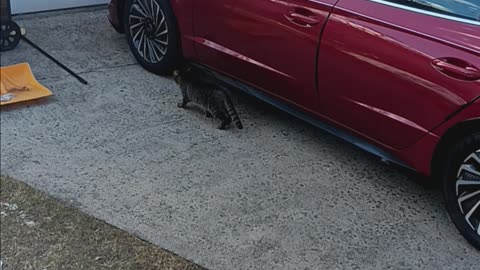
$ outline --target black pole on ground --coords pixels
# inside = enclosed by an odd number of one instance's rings
[[[70,69],[57,60],[52,56],[42,49],[40,47],[24,36],[21,38],[44,55],[66,71],[73,76],[82,83],[86,85],[88,84],[88,82]]]

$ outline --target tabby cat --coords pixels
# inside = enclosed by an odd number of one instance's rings
[[[221,121],[221,124],[217,127],[222,130],[227,128],[231,124],[232,120],[239,130],[244,128],[238,115],[230,98],[225,91],[216,86],[198,79],[196,75],[192,73],[191,68],[176,69],[173,74],[174,81],[181,87],[183,99],[177,106],[181,108],[186,108],[187,104],[190,102],[198,106],[205,111],[206,117],[213,117]]]

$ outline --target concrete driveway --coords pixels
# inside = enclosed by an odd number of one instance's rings
[[[282,112],[244,95],[235,96],[246,130],[218,131],[213,123],[197,112],[178,109],[179,91],[170,79],[149,74],[135,63],[122,36],[108,26],[105,10],[81,10],[73,12],[24,17],[18,22],[27,28],[29,38],[86,78],[91,84],[84,86],[23,42],[14,51],[1,54],[2,65],[28,61],[41,82],[54,92],[54,97],[29,104],[1,108],[1,173],[12,176],[73,205],[86,212],[211,269],[479,269],[480,254],[462,238],[449,220],[440,190],[426,190],[415,182],[415,174],[391,167],[350,145]]]

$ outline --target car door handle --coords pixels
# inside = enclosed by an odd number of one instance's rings
[[[288,11],[285,13],[285,17],[290,21],[298,25],[306,27],[310,27],[316,25],[320,23],[320,21],[315,14],[307,9],[301,8],[297,8]]]
[[[432,64],[437,70],[446,75],[458,79],[462,80],[473,81],[480,80],[480,70],[471,64],[463,60],[455,58],[441,58],[433,60]]]

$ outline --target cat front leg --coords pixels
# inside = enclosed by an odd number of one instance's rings
[[[181,108],[185,109],[189,101],[188,97],[187,96],[184,91],[182,91],[182,95],[183,97],[181,102],[176,105],[180,108]]]
[[[178,103],[177,106],[177,107],[185,109],[188,103],[188,101],[185,97],[184,99],[183,97],[182,102]]]
[[[176,105],[180,108],[184,108],[185,109],[189,101],[186,91],[183,87],[181,90],[182,90],[182,102],[181,102]]]

